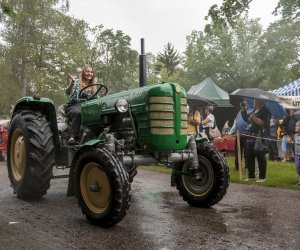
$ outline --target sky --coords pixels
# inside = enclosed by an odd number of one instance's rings
[[[186,47],[186,36],[190,35],[193,30],[203,30],[206,23],[204,19],[208,12],[208,9],[214,4],[221,4],[223,0],[70,0],[70,15],[86,21],[89,25],[93,26],[103,24],[105,29],[121,30],[133,40],[131,42],[132,48],[140,52],[140,43],[141,38],[145,38],[145,48],[146,52],[151,52],[155,54],[163,51],[165,45],[169,42],[174,45],[174,48],[180,52],[184,51]],[[277,4],[278,0],[253,0],[250,6],[249,16],[252,18],[261,18],[260,22],[265,29],[271,21],[277,20],[272,14]]]

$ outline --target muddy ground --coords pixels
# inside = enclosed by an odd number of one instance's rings
[[[186,204],[179,195],[175,188],[170,187],[170,176],[166,174],[140,170],[132,185],[132,195],[131,204],[125,219],[112,228],[104,229],[91,225],[82,214],[74,197],[66,197],[67,179],[53,179],[48,194],[38,201],[25,202],[17,198],[12,192],[7,175],[6,162],[0,162],[0,249],[300,249],[300,191],[249,186],[247,185],[231,184],[226,195],[222,201],[210,209],[193,208]]]

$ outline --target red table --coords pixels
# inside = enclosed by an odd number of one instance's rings
[[[228,137],[224,137],[219,139],[215,139],[213,142],[213,146],[220,150],[221,151],[234,151],[235,137],[229,136]]]

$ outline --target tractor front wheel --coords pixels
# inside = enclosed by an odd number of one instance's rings
[[[120,221],[125,217],[127,209],[129,208],[129,192],[130,188],[129,177],[122,164],[116,155],[105,149],[97,148],[90,148],[79,156],[75,163],[75,190],[78,201],[82,211],[87,216],[85,217],[94,224],[104,227],[112,226]]]
[[[209,207],[219,202],[226,193],[229,183],[229,169],[223,155],[221,154],[209,144],[205,143],[197,144],[197,149],[199,165],[199,169],[194,171],[191,167],[190,161],[180,162],[175,165],[175,183],[180,195],[192,206],[201,207]]]

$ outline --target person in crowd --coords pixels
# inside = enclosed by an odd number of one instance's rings
[[[78,97],[80,90],[88,85],[95,83],[95,79],[96,75],[95,71],[93,67],[89,65],[84,65],[81,71],[79,80],[76,76],[69,73],[70,81],[68,86],[66,90],[66,94],[68,95],[67,105],[65,109],[66,114],[71,121],[71,136],[68,142],[72,145],[78,144],[78,141],[77,141],[80,130],[81,122],[81,103]],[[93,94],[93,89],[88,88],[86,92],[83,94],[83,98],[88,98]]]
[[[281,125],[281,130],[282,136],[281,147],[283,158],[282,162],[290,161],[290,145],[288,143],[288,130],[289,118],[289,114],[287,114],[284,118]]]
[[[281,127],[282,132],[283,134],[281,148],[282,148],[283,158],[282,162],[290,161],[291,155],[291,150],[294,150],[294,148],[290,146],[290,142],[292,141],[295,131],[296,118],[294,116],[294,109],[293,111],[292,109],[288,111],[288,115],[284,117]]]
[[[292,108],[289,113],[290,119],[289,121],[288,134],[290,138],[289,137],[289,141],[292,141],[294,137],[295,132],[295,128],[297,120],[295,117],[295,112]],[[290,147],[293,152],[294,153],[295,153],[294,150],[295,148],[292,146]]]
[[[188,117],[188,122],[187,131],[188,135],[198,135],[199,133],[199,126],[201,122],[201,116],[199,111],[194,107],[193,106],[189,112]]]
[[[274,160],[279,160],[278,153],[277,139],[277,135],[278,125],[279,125],[278,120],[275,116],[271,116],[270,123],[270,138],[271,140],[269,142],[269,160],[273,161]]]
[[[242,111],[242,116],[245,122],[249,122],[250,120],[250,125],[248,129],[247,134],[253,136],[257,136],[261,130],[264,130],[267,137],[269,136],[269,130],[271,114],[269,110],[265,106],[265,101],[260,99],[255,99],[254,104],[254,112],[248,115],[246,111]],[[246,152],[245,157],[246,165],[248,169],[248,178],[244,181],[255,180],[255,159],[257,159],[259,174],[259,179],[255,182],[264,182],[266,178],[267,161],[264,152],[258,152],[254,150],[255,138],[249,136],[246,140]]]
[[[203,107],[200,109],[200,113],[203,120],[206,118],[207,114],[205,112],[205,107]]]
[[[242,116],[242,112],[244,112],[248,113],[249,109],[249,106],[247,102],[246,101],[242,101],[240,104],[240,110],[237,115],[234,121],[234,123],[230,131],[229,130],[229,135],[234,135],[239,131],[241,135],[240,136],[240,146],[241,156],[246,154],[245,149],[246,141],[247,137],[245,135],[247,131],[250,121],[245,121]],[[237,170],[239,169],[238,162],[238,155],[237,136],[235,139],[234,149],[235,155],[235,169]],[[247,169],[247,167],[245,164],[245,169]]]
[[[224,125],[222,129],[222,135],[227,135],[228,134],[230,130],[229,121],[227,120]]]
[[[205,110],[205,114],[206,118],[202,120],[201,124],[203,129],[204,129],[205,133],[210,141],[214,139],[210,137],[209,130],[209,129],[214,128],[216,125],[216,123],[214,115],[212,114],[213,110],[213,106],[206,106],[204,112]]]
[[[300,121],[297,121],[295,127],[294,141],[295,145],[295,160],[296,170],[298,177],[298,183],[296,184],[300,189]]]

